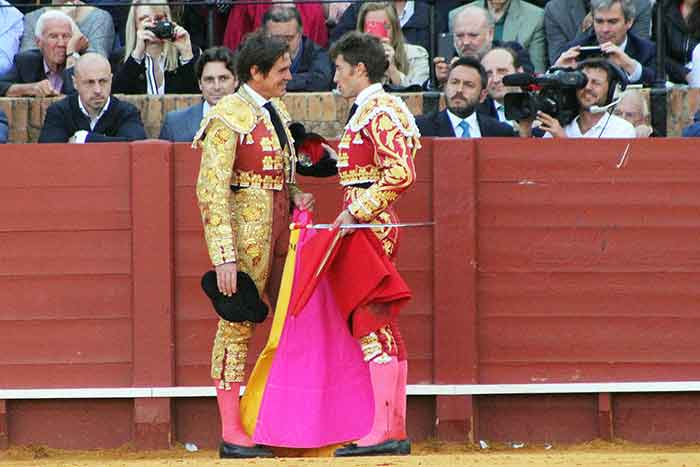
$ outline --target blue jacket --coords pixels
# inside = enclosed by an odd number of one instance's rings
[[[203,102],[191,106],[183,109],[167,112],[159,134],[159,139],[168,140],[174,142],[192,142],[196,133],[199,129],[203,116]]]
[[[6,143],[8,139],[8,133],[9,129],[8,124],[8,120],[6,115],[2,109],[0,109],[0,143]]]
[[[700,137],[700,110],[694,115],[694,123],[683,129],[682,134],[683,137]]]

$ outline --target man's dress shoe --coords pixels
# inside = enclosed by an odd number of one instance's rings
[[[274,454],[270,450],[259,445],[251,446],[250,447],[233,444],[222,441],[219,448],[219,458],[246,458],[269,457],[274,457]]]
[[[399,455],[404,453],[400,452],[401,442],[394,440],[388,440],[378,444],[367,446],[359,446],[354,443],[344,446],[336,450],[334,454],[335,457],[368,456],[389,455]]]
[[[403,439],[398,441],[399,446],[398,449],[398,454],[401,455],[409,455],[411,452],[411,441],[408,439]]]

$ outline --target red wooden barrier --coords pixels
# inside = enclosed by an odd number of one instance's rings
[[[418,184],[398,202],[402,221],[435,220],[434,228],[405,229],[397,265],[415,293],[401,320],[409,350],[409,384],[466,384],[700,380],[699,346],[695,334],[698,313],[700,256],[700,160],[687,140],[632,141],[625,166],[616,168],[629,142],[469,140],[425,140],[417,158]],[[0,147],[0,353],[0,388],[209,386],[209,360],[216,319],[198,283],[202,273],[209,268],[194,191],[200,156],[186,145],[150,141],[131,144],[55,145],[12,145]],[[409,399],[409,430],[412,437],[469,440],[580,441],[613,436],[638,441],[698,441],[700,401],[697,393],[605,394],[424,396]],[[140,448],[168,447],[174,439],[213,447],[219,436],[214,398],[139,398],[71,401],[0,400],[0,446],[34,443],[73,448],[114,447],[130,441]],[[335,179],[301,179],[302,186],[317,195],[317,220],[331,222],[340,206],[340,192]],[[262,348],[268,327],[257,329],[253,350]]]

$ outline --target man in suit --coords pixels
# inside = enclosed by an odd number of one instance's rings
[[[37,31],[36,40],[38,48],[23,52],[16,55],[11,69],[0,77],[0,96],[13,97],[29,97],[34,96],[47,97],[73,93],[72,68],[75,62],[80,56],[77,52],[81,47],[80,42],[85,36],[72,34],[77,27],[71,17],[58,10],[50,10],[40,16],[36,27]]]
[[[456,54],[451,60],[447,57],[435,57],[433,61],[435,69],[435,83],[428,82],[423,86],[428,90],[441,90],[445,83],[450,69],[450,64],[458,57],[470,56],[480,60],[492,47],[508,47],[512,49],[518,54],[519,60],[525,71],[533,72],[534,68],[527,50],[520,44],[514,41],[504,42],[494,40],[495,23],[491,14],[485,9],[477,5],[472,4],[464,7],[454,16],[451,25],[453,36],[454,47]]]
[[[511,87],[503,85],[503,77],[515,73],[523,72],[523,69],[518,60],[518,56],[512,49],[501,47],[497,47],[492,49],[482,57],[481,63],[486,71],[488,78],[488,96],[480,105],[477,109],[478,112],[491,116],[516,128],[516,122],[506,120],[504,100],[506,94],[512,92],[521,92],[520,87]]]
[[[555,66],[574,68],[579,61],[583,58],[581,46],[600,46],[600,52],[605,56],[607,60],[623,69],[627,73],[629,84],[651,84],[655,78],[656,46],[651,42],[630,32],[635,16],[635,7],[631,0],[591,0],[591,6],[593,17],[593,31],[579,41],[575,41],[569,44],[569,48],[556,61]]]
[[[327,52],[307,37],[302,34],[303,30],[302,17],[295,6],[275,6],[264,14],[262,27],[266,34],[284,40],[289,46],[292,63],[291,71],[292,79],[287,85],[287,92],[322,92],[331,90],[332,71],[330,59]]]
[[[227,47],[214,47],[203,52],[195,64],[195,71],[202,94],[203,101],[190,107],[173,111],[167,113],[158,138],[175,142],[191,142],[199,129],[203,117],[208,113],[209,109],[217,104],[221,98],[234,92],[238,84],[235,72],[235,60],[232,52]]]
[[[132,104],[121,101],[110,95],[112,78],[109,62],[101,55],[96,53],[87,53],[79,59],[75,67],[74,85],[78,92],[50,105],[47,111],[43,127],[39,139],[39,143],[66,143],[107,142],[129,141],[146,139],[146,134],[137,108]]]
[[[561,54],[566,51],[570,42],[580,40],[587,36],[593,24],[593,20],[590,8],[590,0],[549,0],[544,8],[544,21],[549,63],[554,63]],[[636,12],[635,19],[631,29],[634,34],[646,39],[650,38],[652,8],[650,0],[633,0]]]
[[[467,5],[478,5],[488,10],[495,20],[494,40],[505,42],[516,42],[524,47],[528,52],[536,72],[543,72],[546,67],[546,48],[544,28],[544,14],[543,9],[523,0],[512,0],[508,1],[498,0],[478,0]],[[463,6],[450,12],[450,23],[467,6]]]
[[[481,64],[476,58],[467,56],[459,58],[451,65],[445,87],[445,96],[447,103],[447,108],[440,112],[417,117],[416,121],[422,136],[474,138],[483,137],[512,137],[517,136],[512,127],[493,118],[476,112],[477,105],[486,98],[488,79],[486,72]]]

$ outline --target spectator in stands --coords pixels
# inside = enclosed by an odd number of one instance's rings
[[[426,50],[430,50],[430,8],[427,3],[420,1],[393,0],[392,2],[396,10],[403,34],[406,42],[415,45],[421,46]],[[340,38],[345,32],[356,29],[359,12],[362,3],[354,3],[345,10],[336,27],[333,29],[330,41],[334,42]],[[437,32],[445,30],[445,28],[440,15],[437,20],[436,27]]]
[[[445,96],[447,103],[447,108],[440,112],[417,117],[416,121],[422,136],[473,138],[486,137],[512,137],[517,135],[511,126],[486,115],[476,112],[478,106],[487,96],[487,85],[488,79],[485,70],[476,57],[466,56],[458,59],[452,63],[445,86]]]
[[[487,9],[493,18],[495,23],[493,39],[499,42],[516,42],[524,47],[528,52],[535,70],[542,73],[545,69],[547,61],[544,28],[544,10],[523,0],[477,0],[467,5],[477,5]],[[450,13],[451,20],[467,6],[456,9]]]
[[[7,116],[4,111],[0,108],[0,143],[6,143],[8,140],[9,129]]]
[[[225,32],[223,44],[233,50],[237,49],[244,36],[262,26],[264,15],[276,2],[255,4],[233,5],[229,14]],[[316,2],[299,1],[294,4],[279,2],[279,6],[288,7],[296,6],[302,19],[303,29],[303,34],[317,44],[324,48],[328,46],[328,34],[324,12],[322,5]]]
[[[77,26],[73,36],[80,35],[84,36],[75,52],[82,53],[88,51],[97,52],[108,58],[113,48],[115,31],[111,15],[107,12],[96,7],[90,6],[79,0],[52,0],[52,6],[39,9],[27,14],[24,19],[24,32],[21,45],[21,51],[36,48],[34,29],[39,18],[44,12],[52,10],[59,10],[71,17]]]
[[[513,49],[518,54],[518,60],[526,72],[534,72],[528,52],[518,42],[500,42],[493,39],[495,24],[489,12],[483,8],[476,5],[468,5],[455,15],[451,24],[451,29],[454,35],[454,47],[457,55],[461,57],[466,56],[471,56],[479,60],[493,47],[507,47]],[[436,84],[427,83],[426,89],[441,89],[446,80],[450,67],[450,61],[448,57],[435,57],[433,61],[435,68]]]
[[[129,141],[146,139],[146,133],[140,117],[139,111],[134,105],[119,100],[111,94],[112,73],[109,62],[101,54],[87,53],[79,59],[75,67],[74,83],[77,93],[66,97],[49,105],[39,139],[39,143],[66,143],[107,142]]]
[[[211,107],[215,106],[224,96],[234,93],[238,84],[235,72],[235,60],[233,54],[227,47],[214,47],[203,52],[195,65],[195,70],[204,102],[182,109],[167,113],[158,138],[175,142],[191,142],[199,129],[202,120]]]
[[[647,100],[643,94],[637,90],[626,90],[620,97],[620,102],[616,105],[614,113],[617,116],[626,120],[633,125],[637,138],[644,138],[652,136],[653,130],[649,124],[649,112]]]
[[[197,47],[193,49],[188,32],[180,26],[173,22],[169,6],[161,4],[160,0],[137,0],[131,7],[127,21],[126,36],[126,44],[123,55],[123,62],[114,77],[114,93],[158,95],[197,93],[197,81],[193,66],[201,53]],[[172,36],[159,38],[151,28],[167,20],[172,26]]]
[[[568,44],[575,41],[579,41],[589,33],[593,24],[593,18],[590,9],[590,0],[549,0],[544,9],[544,23],[550,64],[554,63],[561,54],[569,48]],[[633,0],[634,7],[636,14],[631,30],[636,36],[647,39],[650,35],[651,23],[651,0]]]
[[[700,137],[700,109],[695,114],[693,123],[687,127],[683,129],[682,134],[683,137]]]
[[[631,0],[591,0],[591,6],[593,17],[593,31],[583,38],[569,44],[569,48],[555,61],[555,66],[564,67],[575,67],[576,63],[586,56],[582,55],[581,46],[600,46],[600,50],[607,60],[617,65],[626,72],[630,83],[651,83],[655,80],[656,47],[651,41],[637,36],[629,31],[634,21],[635,14],[634,5]]]
[[[20,42],[23,31],[23,14],[6,0],[0,0],[0,38],[3,38],[0,42],[0,76],[10,70],[15,56],[19,50]]]
[[[694,58],[700,39],[700,3],[696,0],[667,0],[662,2],[656,2],[655,9],[660,4],[663,11],[662,29],[664,37],[664,44],[666,53],[665,62],[668,79],[674,83],[687,84],[690,77],[691,65],[695,63],[696,67],[700,66],[700,58]],[[693,83],[696,88],[700,83]]]
[[[421,46],[410,44],[405,42],[396,11],[393,5],[388,2],[365,2],[359,10],[357,28],[360,32],[364,32],[379,37],[384,47],[389,65],[387,70],[385,83],[394,89],[398,90],[412,86],[420,87],[429,77],[430,69],[428,52]]]
[[[75,25],[71,17],[58,10],[52,10],[44,13],[39,19],[36,26],[36,39],[39,50],[30,50],[19,53],[15,56],[12,68],[6,73],[0,77],[0,96],[13,97],[23,97],[36,96],[43,97],[56,96],[60,94],[69,94],[74,91],[72,79],[72,68],[78,55],[76,51],[81,36],[73,36]]]
[[[83,0],[89,4],[97,7],[109,13],[112,18],[115,35],[115,39],[112,51],[115,51],[123,47],[125,40],[125,32],[126,22],[131,2],[131,0]]]
[[[506,119],[504,101],[505,95],[510,92],[520,92],[520,87],[508,87],[503,84],[503,77],[514,73],[518,73],[523,71],[518,60],[517,54],[509,48],[498,47],[492,49],[484,55],[481,61],[482,65],[486,71],[488,78],[488,96],[481,105],[478,110],[516,128],[516,122],[510,121]]]
[[[588,78],[586,86],[576,91],[576,95],[580,106],[579,114],[569,123],[563,127],[555,117],[539,111],[535,120],[539,124],[539,128],[547,132],[544,137],[564,138],[569,137],[604,138],[635,138],[636,134],[633,126],[625,120],[612,114],[609,110],[614,103],[613,96],[617,84],[622,83],[623,88],[626,84],[626,75],[623,70],[601,58],[585,60],[578,67]],[[521,132],[527,131],[528,125],[521,125]]]
[[[331,35],[333,30],[339,22],[342,16],[347,9],[351,4],[351,2],[336,2],[334,3],[324,3],[323,6],[324,13],[326,20],[326,25],[328,29],[329,35]]]
[[[292,62],[291,68],[292,80],[287,83],[287,92],[318,92],[331,90],[332,72],[330,59],[327,52],[303,34],[302,18],[298,10],[294,7],[275,6],[266,12],[263,18],[263,28],[266,34],[286,42],[289,46],[289,51]]]

